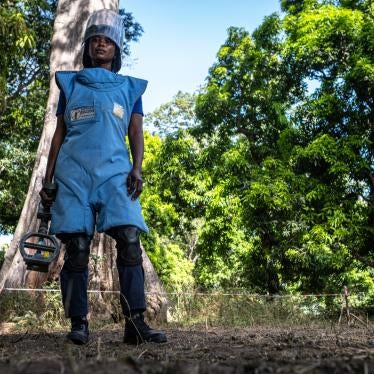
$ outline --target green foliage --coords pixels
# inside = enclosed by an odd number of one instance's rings
[[[9,246],[8,244],[5,244],[0,247],[0,270],[1,268],[3,263],[5,259],[6,252]]]
[[[63,317],[64,312],[61,303],[61,296],[59,292],[53,291],[60,286],[54,281],[44,285],[44,289],[52,291],[48,292],[39,293],[21,292],[4,292],[1,297],[0,312],[2,322],[10,321],[15,324],[16,329],[39,330],[49,330],[59,328],[67,322]]]
[[[194,276],[199,286],[212,288],[245,287],[256,292],[278,293],[283,292],[336,292],[348,284],[353,292],[362,291],[367,293],[367,303],[372,298],[373,230],[374,155],[373,150],[373,8],[369,1],[311,1],[283,1],[284,20],[277,15],[268,16],[252,35],[242,29],[230,27],[227,40],[217,53],[217,59],[210,70],[206,85],[196,99],[196,119],[187,131],[176,131],[162,141],[162,178],[153,181],[161,187],[155,196],[168,203],[169,219],[169,235],[180,238],[180,222],[198,222],[199,228],[183,225],[184,238],[193,233],[196,238]],[[162,124],[169,124],[173,115],[177,114],[172,129],[183,123],[173,104],[154,114]]]
[[[295,110],[293,119],[299,128],[301,144],[301,148],[295,147],[296,170],[308,176],[309,185],[305,195],[313,197],[311,203],[313,210],[308,214],[310,222],[326,225],[327,233],[335,232],[337,225],[333,211],[340,211],[344,221],[335,241],[348,246],[351,255],[372,266],[371,244],[373,240],[373,233],[369,227],[373,221],[372,205],[374,188],[372,177],[373,173],[373,113],[372,92],[373,86],[369,72],[373,62],[372,46],[367,33],[373,26],[373,9],[369,2],[362,2],[359,7],[357,2],[344,2],[343,6],[335,6],[322,3],[316,9],[302,12],[297,16],[287,16],[285,22],[286,31],[289,36],[286,42],[285,53],[304,67],[301,79],[312,76],[320,82],[319,87],[302,101]],[[363,60],[365,73],[362,72]],[[331,227],[334,220],[335,226]]]
[[[35,32],[30,28],[22,8],[23,6],[27,7],[29,3],[21,4],[18,2],[9,0],[2,3],[0,7],[0,47],[3,52],[0,76],[0,87],[1,105],[0,109],[3,110],[5,106],[5,98],[8,92],[7,81],[7,72],[8,70],[19,56],[22,58],[28,51],[35,47]]]
[[[314,8],[305,10],[295,15],[287,15],[284,22],[285,31],[289,34],[286,47],[291,49],[300,63],[311,65],[313,71],[319,72],[319,70],[333,69],[339,66],[343,67],[356,50],[363,24],[363,15],[360,11],[337,7],[332,5],[325,5]]]
[[[188,189],[190,177],[183,167],[188,168],[190,160],[189,152],[191,144],[180,139],[176,141],[169,139],[163,142],[158,136],[153,136],[145,132],[145,153],[143,169],[145,184],[145,189],[142,195],[142,205],[146,221],[150,226],[150,233],[142,238],[146,250],[158,274],[169,289],[180,289],[188,287],[194,284],[194,280],[192,276],[193,263],[191,259],[193,248],[193,237],[189,236],[194,226],[193,222],[189,221],[180,206],[191,199]],[[178,191],[172,191],[172,187],[178,187]],[[165,159],[171,161],[165,164]]]
[[[173,98],[171,102],[162,105],[153,112],[145,117],[145,125],[149,130],[156,129],[158,134],[161,136],[176,135],[179,130],[191,128],[196,125],[196,120],[194,108],[196,96],[179,91]]]
[[[3,52],[0,77],[6,84],[0,87],[0,91],[3,104],[0,108],[0,212],[0,233],[9,233],[14,229],[24,202],[44,119],[44,109],[47,99],[49,84],[49,50],[54,14],[56,6],[56,1],[42,1],[28,0],[26,1],[7,1],[0,6],[0,18],[2,23],[0,47]]]
[[[123,17],[124,33],[124,40],[122,54],[123,57],[129,56],[131,54],[130,49],[130,43],[133,41],[138,41],[141,36],[143,32],[143,28],[135,19],[131,12],[128,12],[124,9],[119,9],[119,14]]]
[[[257,327],[259,326],[274,327],[310,325],[323,326],[329,325],[336,320],[341,308],[341,296],[315,297],[306,297],[291,295],[277,297],[249,294],[240,290],[225,292],[213,292],[201,293],[194,291],[187,293],[178,293],[170,296],[170,322],[179,326],[189,326],[199,324],[207,328],[217,326]],[[355,313],[363,312],[360,306],[362,301],[361,297],[351,297],[350,301]]]

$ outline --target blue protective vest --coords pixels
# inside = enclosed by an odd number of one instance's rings
[[[143,231],[149,231],[142,216],[139,199],[134,201],[127,195],[126,178],[132,167],[124,140],[127,133],[133,106],[146,89],[147,81],[117,74],[101,68],[87,68],[78,72],[62,71],[56,73],[56,82],[65,95],[67,103],[64,118],[67,132],[56,162],[54,178],[58,188],[56,200],[52,207],[51,233],[57,234],[68,233],[85,233],[92,235],[96,226],[97,232],[104,232],[113,227],[123,225],[134,225]]]

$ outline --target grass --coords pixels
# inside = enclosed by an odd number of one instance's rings
[[[315,305],[306,305],[304,301],[273,297],[259,297],[251,295],[241,294],[205,294],[189,295],[179,294],[169,298],[170,304],[169,313],[171,322],[177,325],[191,325],[204,323],[210,326],[236,327],[244,327],[265,326],[272,327],[288,325],[300,325],[326,322],[326,316],[319,315],[315,313],[310,312]]]
[[[209,293],[187,292],[185,293],[168,293],[168,325],[176,327],[187,327],[197,325],[203,325],[213,327],[269,327],[302,326],[334,324],[338,322],[341,305],[341,296],[309,297],[296,296],[290,297],[276,297],[258,296],[242,293]],[[69,328],[69,322],[64,316],[60,292],[29,293],[21,292],[5,292],[0,297],[0,322],[12,322],[16,329],[34,331],[65,330]],[[90,323],[93,328],[102,328],[111,324],[121,322],[121,310],[117,294],[109,294],[103,295],[89,293]],[[360,315],[362,320],[366,321],[366,315],[358,308],[353,308],[356,315]],[[44,287],[50,289],[58,288],[57,283],[50,283]]]

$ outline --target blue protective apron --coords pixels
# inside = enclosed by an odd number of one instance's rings
[[[133,201],[127,193],[126,178],[132,167],[124,140],[130,121],[133,106],[146,89],[147,81],[117,74],[101,68],[90,68],[75,72],[56,72],[57,85],[64,91],[67,103],[64,117],[67,133],[56,162],[54,178],[58,186],[57,198],[52,207],[52,218],[50,232],[54,234],[79,233],[93,234],[96,226],[97,232],[104,232],[113,227],[123,225],[133,225],[145,232],[149,231],[142,215],[139,199]]]

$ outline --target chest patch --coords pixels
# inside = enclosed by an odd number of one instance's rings
[[[119,104],[115,102],[114,101],[113,110],[113,114],[120,118],[121,119],[123,119],[124,115],[124,110],[123,106],[122,106]]]
[[[70,115],[70,119],[73,123],[74,121],[87,120],[94,119],[95,117],[95,108],[93,107],[79,107],[81,108],[76,108],[71,110]]]

